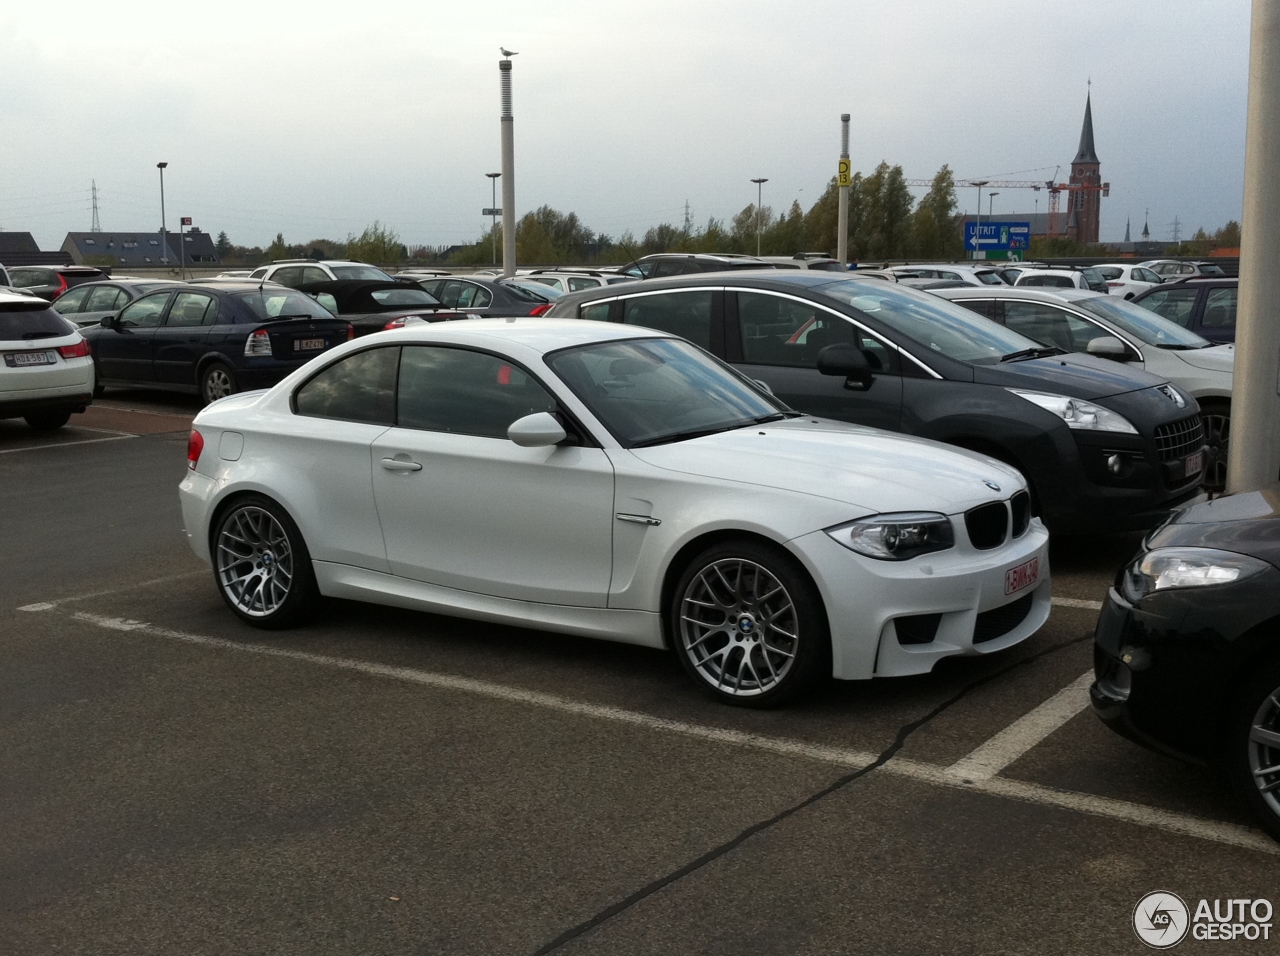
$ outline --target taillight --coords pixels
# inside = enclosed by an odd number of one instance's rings
[[[391,330],[405,327],[406,321],[406,317],[399,317],[386,322],[383,327],[384,330]]]
[[[1113,288],[1117,288],[1122,287],[1125,283],[1118,281],[1108,281],[1106,286]]]
[[[532,309],[528,314],[531,317],[541,316],[550,310],[552,306],[551,303],[546,303]]]
[[[198,461],[204,446],[204,440],[202,435],[197,430],[192,429],[189,436],[187,457],[189,470],[193,470],[197,468]]]
[[[58,278],[60,286],[53,294],[50,299],[50,301],[55,300],[67,291],[68,286],[65,278],[62,274],[58,274]]]
[[[85,357],[91,355],[91,350],[88,341],[82,339],[72,345],[59,347],[58,350],[61,356],[66,359]]]
[[[264,329],[258,329],[249,335],[246,341],[243,354],[248,357],[272,356],[272,351],[269,333]]]
[[[348,323],[347,330],[347,339],[348,341],[352,340],[355,336],[355,332],[354,327],[351,323]]]

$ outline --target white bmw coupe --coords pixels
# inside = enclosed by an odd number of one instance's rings
[[[991,653],[1017,644],[1041,627],[1051,610],[1047,537],[1018,471],[994,460],[936,443],[798,414],[729,367],[686,341],[635,327],[571,320],[519,319],[424,324],[360,338],[323,354],[267,391],[232,396],[207,406],[195,419],[181,496],[186,531],[197,554],[212,564],[217,587],[232,611],[249,624],[275,629],[301,623],[325,595],[672,649],[695,681],[723,701],[751,706],[777,705],[824,676],[852,679],[925,673],[942,657]],[[823,372],[857,374],[838,344],[826,350]]]

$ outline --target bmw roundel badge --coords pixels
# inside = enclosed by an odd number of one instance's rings
[[[983,481],[989,489],[996,492],[1001,492],[1001,487],[997,483],[991,480],[987,479]]]

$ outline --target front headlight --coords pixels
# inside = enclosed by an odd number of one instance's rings
[[[1239,553],[1203,548],[1162,548],[1146,552],[1133,561],[1123,572],[1121,589],[1127,600],[1134,602],[1155,591],[1177,588],[1187,588],[1232,583],[1264,571],[1270,566],[1267,562]]]
[[[1127,419],[1115,412],[1090,402],[1061,395],[1011,388],[1007,388],[1010,392],[1062,418],[1071,429],[1126,433],[1137,435],[1138,431]]]
[[[874,515],[826,529],[826,533],[843,546],[869,557],[884,560],[906,560],[922,554],[945,550],[955,546],[954,532],[949,517],[939,513],[912,512]]]

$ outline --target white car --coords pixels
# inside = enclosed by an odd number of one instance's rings
[[[976,286],[997,285],[1005,284],[998,271],[993,267],[985,267],[956,264],[925,264],[889,267],[886,271],[892,273],[901,284],[917,288],[939,282],[950,281],[957,281]]]
[[[520,273],[515,277],[524,283],[533,282],[566,293],[598,288],[602,286],[636,281],[632,277],[611,273],[604,273],[592,271],[576,272],[553,270],[536,270],[526,273]]]
[[[792,412],[757,385],[685,340],[628,325],[523,318],[417,325],[353,340],[294,372],[269,391],[233,396],[205,407],[195,419],[180,494],[186,532],[232,612],[251,625],[272,628],[296,624],[326,595],[675,650],[695,682],[727,702],[761,706],[779,703],[823,676],[852,679],[927,673],[944,656],[989,654],[1019,643],[1041,628],[1050,611],[1048,533],[1031,511],[1026,485],[1018,470],[974,452]],[[831,373],[844,375],[851,360],[840,345],[827,356]]]
[[[66,424],[72,413],[84,410],[92,401],[94,374],[90,348],[75,326],[56,312],[48,301],[23,294],[0,290],[0,418],[23,417],[32,428],[39,430],[55,430]]]
[[[849,271],[847,266],[842,264],[836,259],[826,256],[804,253],[794,256],[762,256],[761,259],[772,264],[776,269],[826,271],[844,273]]]
[[[1199,277],[1222,278],[1227,275],[1219,264],[1206,262],[1164,259],[1166,260],[1147,260],[1139,265],[1161,276],[1164,281]]]
[[[247,277],[252,280],[268,280],[295,289],[305,284],[350,279],[377,281],[392,281],[392,277],[379,268],[361,262],[342,260],[282,260],[254,269]]]
[[[1101,274],[1090,267],[1079,269],[1027,268],[1020,271],[1013,284],[1016,287],[1022,287],[1056,289],[1069,289],[1073,288],[1105,293],[1109,291],[1105,280]]]
[[[1012,288],[985,290],[953,289],[936,290],[935,294],[984,315],[1040,343],[1073,352],[1084,352],[1121,361],[1132,367],[1140,367],[1176,385],[1199,402],[1205,427],[1206,461],[1204,485],[1215,490],[1225,485],[1235,350],[1233,345],[1217,345],[1153,312],[1115,296],[1074,289],[1043,290]]]
[[[1158,285],[1163,281],[1159,275],[1139,265],[1114,263],[1097,265],[1093,267],[1106,282],[1109,293],[1127,300]]]

